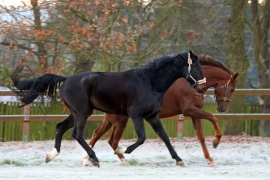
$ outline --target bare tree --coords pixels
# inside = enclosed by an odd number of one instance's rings
[[[226,62],[227,67],[231,69],[231,70],[235,72],[239,72],[237,83],[237,88],[244,88],[245,86],[248,64],[249,66],[248,60],[246,56],[245,49],[245,34],[244,34],[246,18],[245,17],[248,1],[249,0],[231,0],[231,9],[229,29],[228,42],[228,58]],[[227,122],[226,126],[225,135],[237,135],[241,134],[244,130],[244,121],[236,121],[232,120]],[[229,110],[230,113],[238,113],[244,111],[243,107],[244,103],[244,96],[233,96],[231,104]]]
[[[258,73],[260,81],[260,88],[270,88],[269,69],[270,62],[269,49],[269,38],[270,16],[270,0],[266,0],[261,4],[259,4],[258,0],[252,0],[251,2],[252,22],[250,26],[253,33],[254,45],[254,55],[258,68]],[[270,113],[270,97],[265,95],[260,97],[261,101],[260,106],[260,113]],[[270,121],[262,120],[260,124],[259,132],[260,136],[270,136],[270,130],[269,132],[270,125]]]

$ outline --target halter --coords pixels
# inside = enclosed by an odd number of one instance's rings
[[[188,68],[188,72],[186,78],[187,80],[189,76],[194,82],[194,84],[189,86],[192,87],[196,85],[206,83],[206,78],[204,77],[205,78],[197,81],[195,78],[193,78],[192,74],[191,76],[191,71],[190,73],[191,69],[192,59],[190,57],[190,53],[188,53],[188,64],[189,64]]]
[[[226,84],[222,86],[218,87],[214,89],[215,93],[216,94],[216,92],[218,89],[225,88],[225,90],[224,97],[219,99],[216,98],[216,95],[215,96],[215,100],[218,101],[226,101],[224,102],[228,101],[231,102],[231,100],[227,98],[227,92],[228,86],[233,76],[231,75],[233,74],[230,74],[230,78]]]

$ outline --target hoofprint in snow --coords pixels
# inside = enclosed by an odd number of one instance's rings
[[[54,141],[16,142],[0,142],[0,179],[20,179],[35,180],[40,179],[44,180],[57,179],[63,179],[68,180],[77,179],[106,180],[111,179],[124,180],[128,179],[137,180],[148,180],[151,178],[158,180],[164,179],[169,180],[181,179],[196,180],[202,179],[221,180],[240,180],[244,179],[255,180],[270,180],[270,138],[242,136],[225,136],[216,150],[212,146],[213,137],[207,137],[206,142],[212,157],[217,165],[214,167],[208,166],[207,161],[204,159],[201,147],[196,137],[188,138],[181,140],[171,139],[172,144],[185,163],[185,167],[176,166],[165,145],[161,140],[156,139],[148,140],[133,152],[125,155],[126,160],[121,162],[109,145],[106,140],[99,140],[95,146],[94,150],[100,162],[100,168],[89,166],[88,167],[82,166],[82,156],[84,153],[83,148],[74,140],[69,141],[63,140],[61,150],[59,155],[49,163],[45,163],[46,154],[50,153],[53,149],[54,145]],[[119,145],[125,147],[136,141],[134,140],[121,140]]]

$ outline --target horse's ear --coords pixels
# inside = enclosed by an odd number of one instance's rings
[[[189,51],[190,55],[190,57],[192,60],[192,61],[197,59],[198,57],[194,54],[193,53],[190,49]]]
[[[189,49],[188,53],[190,53],[190,55],[193,55],[193,52]]]
[[[232,79],[235,80],[236,80],[239,74],[238,72],[234,74]]]

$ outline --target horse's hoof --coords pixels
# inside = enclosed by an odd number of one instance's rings
[[[45,162],[48,163],[49,162],[57,156],[59,155],[59,154],[56,149],[57,148],[54,148],[51,153],[47,154],[46,157]]]
[[[85,152],[83,156],[82,157],[83,162],[83,166],[89,166],[90,165],[89,161],[89,157],[87,153]]]
[[[114,154],[124,154],[127,149],[126,147],[119,147],[115,150]]]
[[[213,161],[209,161],[208,164],[209,166],[214,167],[216,166],[215,162]]]
[[[49,154],[47,154],[46,157],[45,162],[47,163],[51,161],[51,157],[50,159]]]
[[[83,160],[83,166],[89,166],[90,164],[88,160],[87,158],[87,160]]]
[[[185,165],[183,161],[179,161],[175,163],[177,164],[176,165],[180,166],[185,167]]]
[[[99,168],[100,167],[99,162],[95,161],[93,161],[90,163],[94,166]]]
[[[82,165],[87,167],[91,164],[87,163],[83,163],[84,164]]]
[[[212,142],[214,148],[218,148],[216,147],[220,144],[218,143],[214,141],[213,140],[213,144]]]

